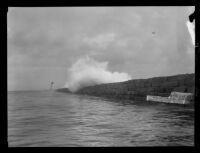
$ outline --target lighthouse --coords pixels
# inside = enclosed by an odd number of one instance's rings
[[[54,89],[53,88],[53,86],[54,82],[52,81],[51,83],[50,90]]]

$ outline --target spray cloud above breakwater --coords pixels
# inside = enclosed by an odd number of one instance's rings
[[[131,77],[129,74],[121,72],[112,72],[108,70],[108,62],[101,62],[97,61],[92,58],[88,56],[86,56],[84,57],[79,59],[68,69],[68,73],[67,80],[65,84],[65,87],[69,89],[70,91],[74,92],[81,88],[88,86],[104,83],[109,83],[126,81],[131,79]]]

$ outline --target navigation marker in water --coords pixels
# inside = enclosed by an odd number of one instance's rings
[[[53,88],[53,86],[54,82],[52,80],[50,90],[54,89]]]

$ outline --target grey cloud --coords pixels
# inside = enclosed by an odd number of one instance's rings
[[[27,75],[27,71],[34,73],[42,78],[43,81],[50,80],[49,76],[57,72],[54,78],[58,84],[62,84],[66,73],[63,68],[67,69],[80,58],[86,55],[89,55],[96,60],[100,62],[109,61],[108,70],[128,73],[134,78],[173,74],[194,72],[194,62],[192,57],[194,49],[191,44],[190,37],[185,24],[188,18],[190,7],[96,7],[94,8],[74,7],[68,8],[12,8],[8,14],[8,26],[9,30],[8,45],[8,67],[13,71],[8,73],[10,77],[9,82],[19,81],[15,88],[21,83],[20,88],[23,88],[21,77],[28,82],[35,83],[34,75]],[[109,39],[104,36],[112,34]],[[65,72],[57,71],[59,67]],[[31,85],[28,86],[24,87],[28,89]],[[9,88],[14,88],[11,84]],[[18,72],[17,69],[23,69]],[[37,68],[37,70],[30,70]],[[46,88],[44,84],[42,86]],[[41,73],[44,69],[46,70]]]

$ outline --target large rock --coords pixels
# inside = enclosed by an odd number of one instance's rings
[[[178,81],[176,80],[172,81],[167,81],[162,84],[162,86],[166,88],[169,87],[178,87]]]
[[[177,87],[173,89],[173,91],[180,92],[187,92],[187,87],[185,86],[179,86],[181,87]]]
[[[188,87],[187,90],[187,92],[191,93],[195,93],[195,87]]]

